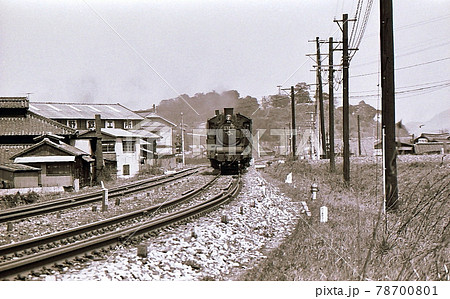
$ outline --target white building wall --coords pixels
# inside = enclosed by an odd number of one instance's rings
[[[172,155],[173,153],[173,131],[171,127],[165,126],[167,127],[162,127],[161,130],[156,133],[157,134],[162,137],[161,139],[157,141],[157,146],[156,151],[159,156],[164,155]]]
[[[93,153],[89,139],[74,139],[76,140],[71,140],[71,145],[83,151],[92,155]]]
[[[126,178],[134,176],[138,174],[140,167],[140,139],[124,139],[127,141],[135,141],[135,147],[134,152],[123,152],[123,138],[117,138],[115,146],[116,157],[117,161],[117,176],[122,178]],[[129,175],[124,175],[124,165],[129,165]]]

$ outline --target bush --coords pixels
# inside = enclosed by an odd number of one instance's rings
[[[11,195],[13,194],[4,195],[0,200],[0,206],[2,206],[6,208],[12,208],[21,205],[34,203],[38,201],[40,197],[38,193],[32,191],[25,194],[20,194],[20,192],[15,193],[17,194]]]

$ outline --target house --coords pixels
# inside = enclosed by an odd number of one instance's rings
[[[140,130],[146,131],[157,135],[161,138],[157,141],[156,148],[156,165],[162,167],[166,169],[170,169],[175,168],[177,164],[175,156],[175,151],[174,128],[177,127],[174,123],[159,115],[153,112],[144,111],[138,113],[145,118],[141,122],[137,127]]]
[[[63,142],[63,137],[50,134],[46,134],[35,138],[35,144],[12,156],[11,159],[14,159],[14,163],[30,166],[42,170],[38,179],[38,185],[45,187],[52,186],[77,187],[90,184],[91,176],[91,164],[94,160],[85,152],[77,148]]]
[[[450,153],[450,133],[422,133],[420,136],[414,139],[414,150],[416,154],[441,154]]]
[[[122,178],[134,176],[139,172],[141,165],[146,164],[146,159],[153,154],[152,146],[159,137],[148,132],[144,135],[139,134],[132,130],[127,130],[112,128],[101,128],[101,134],[102,154],[106,169],[113,175]],[[75,146],[83,149],[90,154],[94,155],[96,148],[95,142],[90,142],[97,137],[95,131],[85,131],[79,134],[77,139],[73,141]]]
[[[88,157],[86,153],[69,145],[70,140],[76,136],[77,130],[29,110],[29,100],[25,97],[0,97],[0,160],[2,187],[14,187],[18,188],[44,186],[71,186],[88,184],[90,179],[90,164],[92,159]]]
[[[161,138],[153,133],[142,129],[140,125],[144,118],[125,107],[119,104],[70,103],[52,102],[31,102],[30,109],[69,127],[78,130],[79,134],[76,139],[71,140],[71,145],[76,147],[94,156],[96,151],[95,115],[100,115],[101,119],[102,150],[103,154],[104,165],[111,175],[121,177],[127,177],[136,175],[139,171],[141,164],[151,164],[156,157],[156,151],[157,143]]]
[[[159,157],[166,156],[170,156],[174,155],[174,146],[173,130],[177,125],[161,116],[155,113],[142,112],[138,113],[145,118],[140,122],[138,126],[139,130],[144,130],[160,136],[161,138],[158,142],[156,148],[156,152]]]
[[[36,113],[58,122],[71,128],[79,131],[95,129],[95,115],[100,114],[101,116],[102,128],[106,128],[125,129],[125,130],[134,129],[136,125],[142,121],[144,118],[125,107],[119,104],[105,104],[83,103],[42,102],[31,102],[29,106],[30,110]]]
[[[76,135],[77,131],[74,129],[29,110],[29,100],[25,97],[0,97],[0,164],[11,163],[10,158],[17,153],[20,152],[36,143],[33,139],[48,133],[57,135],[63,137],[64,142],[67,142]]]

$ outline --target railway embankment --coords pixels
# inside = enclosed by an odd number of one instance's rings
[[[301,217],[291,235],[260,264],[238,278],[244,280],[450,280],[449,272],[450,260],[449,236],[450,186],[450,158],[442,155],[433,156],[399,156],[397,160],[400,207],[396,212],[383,213],[383,185],[381,157],[351,158],[351,180],[349,185],[344,185],[342,177],[342,163],[338,158],[337,173],[328,173],[328,160],[318,161],[300,161],[274,164],[266,169],[264,175],[268,181],[295,201],[307,199],[311,217]],[[320,207],[328,207],[328,222],[320,222]],[[310,190],[313,183],[318,185],[317,199],[312,202]],[[293,184],[284,183],[288,173],[292,173]]]

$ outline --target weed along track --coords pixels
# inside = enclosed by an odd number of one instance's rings
[[[0,223],[23,219],[34,216],[41,215],[52,212],[59,211],[96,202],[101,201],[104,191],[97,191],[86,194],[59,199],[37,204],[34,204],[6,210],[0,211]],[[199,171],[200,167],[193,167],[195,168],[186,169],[172,174],[164,175],[127,184],[119,187],[115,187],[108,190],[108,194],[109,198],[115,198],[133,193],[140,192],[175,181],[187,176],[193,175]]]
[[[0,256],[3,256],[3,260],[0,264],[0,278],[7,279],[20,279],[25,278],[21,274],[35,270],[37,274],[42,267],[49,266],[62,267],[57,262],[63,261],[70,263],[69,259],[84,257],[94,257],[113,249],[118,245],[126,244],[139,241],[157,234],[163,229],[193,219],[210,211],[229,201],[238,194],[241,186],[241,181],[240,177],[226,178],[225,182],[221,181],[221,185],[216,188],[215,194],[205,199],[198,199],[194,201],[187,207],[180,208],[175,211],[168,212],[168,210],[199,196],[214,183],[218,181],[218,177],[215,177],[207,183],[199,188],[189,191],[179,198],[168,200],[162,204],[154,206],[68,230],[59,232],[13,244],[0,247]],[[148,219],[148,215],[153,217],[155,212],[165,211],[166,214],[155,218]],[[46,273],[44,268],[40,273]],[[125,222],[126,226],[122,227]]]

